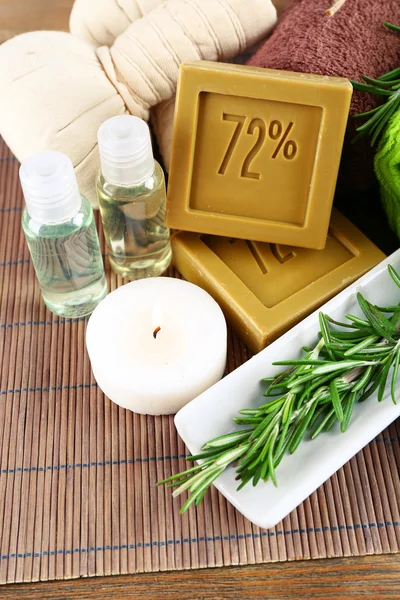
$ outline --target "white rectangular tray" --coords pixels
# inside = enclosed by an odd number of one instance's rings
[[[400,249],[355,282],[272,344],[191,402],[178,412],[175,418],[177,430],[192,454],[200,453],[201,445],[211,438],[230,432],[236,428],[231,418],[242,408],[260,405],[265,387],[259,381],[264,377],[280,372],[284,368],[271,366],[273,361],[297,358],[301,355],[301,347],[315,344],[319,328],[318,313],[322,311],[340,321],[346,313],[362,315],[356,300],[356,294],[359,290],[368,300],[379,305],[393,305],[400,301],[400,292],[387,271],[387,265],[391,263],[400,273]],[[263,529],[274,526],[297,506],[336,471],[400,415],[400,400],[395,406],[390,398],[390,382],[382,402],[378,403],[376,393],[363,403],[355,405],[350,425],[346,433],[340,433],[339,426],[311,441],[303,441],[294,455],[287,455],[277,469],[278,488],[271,482],[261,482],[254,488],[250,483],[238,492],[234,468],[230,467],[219,477],[215,484],[218,489],[245,517]]]

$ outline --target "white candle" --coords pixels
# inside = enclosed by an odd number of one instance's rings
[[[227,337],[226,324],[222,311],[216,302],[202,289],[188,282],[172,278],[160,277],[140,280],[126,284],[108,295],[97,307],[90,318],[87,329],[86,344],[95,378],[102,391],[113,401],[124,408],[143,414],[173,414],[221,378],[225,369]]]

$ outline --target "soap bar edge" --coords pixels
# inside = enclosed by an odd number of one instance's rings
[[[180,73],[194,69],[209,71],[221,72],[235,74],[240,72],[257,75],[265,75],[266,78],[273,78],[277,77],[275,69],[232,63],[223,63],[208,61],[187,61],[180,64]],[[324,82],[326,85],[336,87],[341,85],[352,93],[353,89],[351,82],[348,78],[337,76],[331,76],[309,73],[305,73],[298,71],[279,70],[280,73],[286,74],[288,80],[292,80],[301,81],[298,76],[312,77],[318,83]]]

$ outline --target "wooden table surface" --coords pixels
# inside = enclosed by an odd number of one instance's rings
[[[391,555],[259,565],[255,566],[118,576],[76,580],[3,586],[0,593],[2,599],[18,598],[22,600],[32,598],[70,600],[107,600],[120,599],[133,600],[138,598],[182,600],[195,599],[214,600],[258,598],[271,599],[293,599],[302,598],[323,600],[367,597],[371,600],[400,599],[400,554]],[[0,0],[0,42],[18,33],[39,28],[67,30],[69,14],[73,0]]]
[[[386,555],[369,557],[272,564],[247,567],[229,567],[216,569],[106,577],[32,584],[9,585],[2,588],[0,594],[2,600],[54,599],[61,600],[134,600],[138,599],[163,600],[243,600],[259,598],[270,600],[278,598],[285,600],[303,599],[312,600],[323,600],[330,599],[341,600],[366,597],[370,600],[400,599],[400,555]]]

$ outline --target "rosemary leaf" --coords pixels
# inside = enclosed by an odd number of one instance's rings
[[[396,329],[390,321],[378,310],[371,304],[359,293],[357,295],[357,299],[361,308],[372,327],[378,335],[387,339],[390,341],[394,341],[393,338],[393,333],[396,333]]]
[[[399,27],[388,22],[384,22],[385,27],[396,32],[400,32],[400,27]]]
[[[346,357],[351,356],[358,353],[361,350],[366,349],[372,344],[379,340],[379,337],[377,336],[372,335],[367,337],[362,341],[354,346],[353,346],[344,352],[344,356]]]
[[[343,410],[340,397],[338,391],[337,386],[336,379],[335,379],[331,381],[330,387],[330,391],[332,403],[337,419],[341,422],[343,419]]]
[[[384,81],[393,80],[400,76],[400,67],[394,69],[393,70],[386,73],[378,78],[379,81]]]
[[[372,375],[374,367],[370,366],[368,367],[367,367],[362,375],[352,389],[353,393],[358,392],[367,386]]]
[[[383,113],[381,119],[374,126],[371,130],[372,135],[371,140],[371,146],[374,146],[378,138],[395,112],[399,109],[400,103],[400,97],[397,89],[386,104],[386,109]]]
[[[385,89],[380,88],[376,86],[367,85],[360,82],[355,81],[351,80],[352,85],[355,90],[367,92],[379,95],[386,96],[391,96],[391,92]]]
[[[395,357],[391,356],[387,358],[381,373],[379,386],[378,389],[378,402],[381,402],[383,398],[384,393],[389,372],[389,370]]]
[[[302,420],[297,429],[290,444],[289,449],[290,454],[292,454],[296,451],[302,440],[310,422],[314,413],[315,409],[318,403],[314,401],[311,406],[306,415]]]
[[[314,440],[324,429],[326,425],[327,424],[331,421],[332,417],[335,417],[335,410],[332,408],[325,416],[323,419],[312,432],[311,435],[311,440]]]
[[[277,480],[275,472],[274,459],[274,453],[275,445],[279,431],[279,427],[280,426],[276,425],[271,437],[271,442],[269,446],[268,455],[268,460],[267,464],[269,469],[269,472],[271,479],[276,487],[278,486]],[[265,473],[263,478],[265,477],[266,473]]]
[[[396,399],[395,395],[397,378],[399,368],[400,358],[400,348],[397,348],[393,371],[392,375],[391,386],[391,395],[393,403],[396,404]]]
[[[400,278],[398,274],[395,270],[392,265],[388,265],[388,271],[392,279],[397,286],[398,287],[400,288]]]
[[[340,425],[341,432],[343,433],[347,430],[353,410],[354,406],[357,397],[357,393],[358,392],[354,391],[349,394],[346,400],[343,418]]]
[[[400,107],[400,68],[397,68],[376,79],[363,75],[362,82],[351,81],[354,89],[362,92],[366,92],[386,97],[387,102],[382,104],[371,110],[354,116],[356,118],[365,117],[369,117],[365,123],[357,128],[358,134],[352,142],[355,142],[367,133],[371,137],[371,147],[376,143],[392,116]],[[400,27],[390,23],[384,22],[385,27],[396,33],[400,33]]]
[[[232,444],[246,438],[251,430],[241,430],[215,438],[209,441],[202,446],[204,450],[224,447]]]

